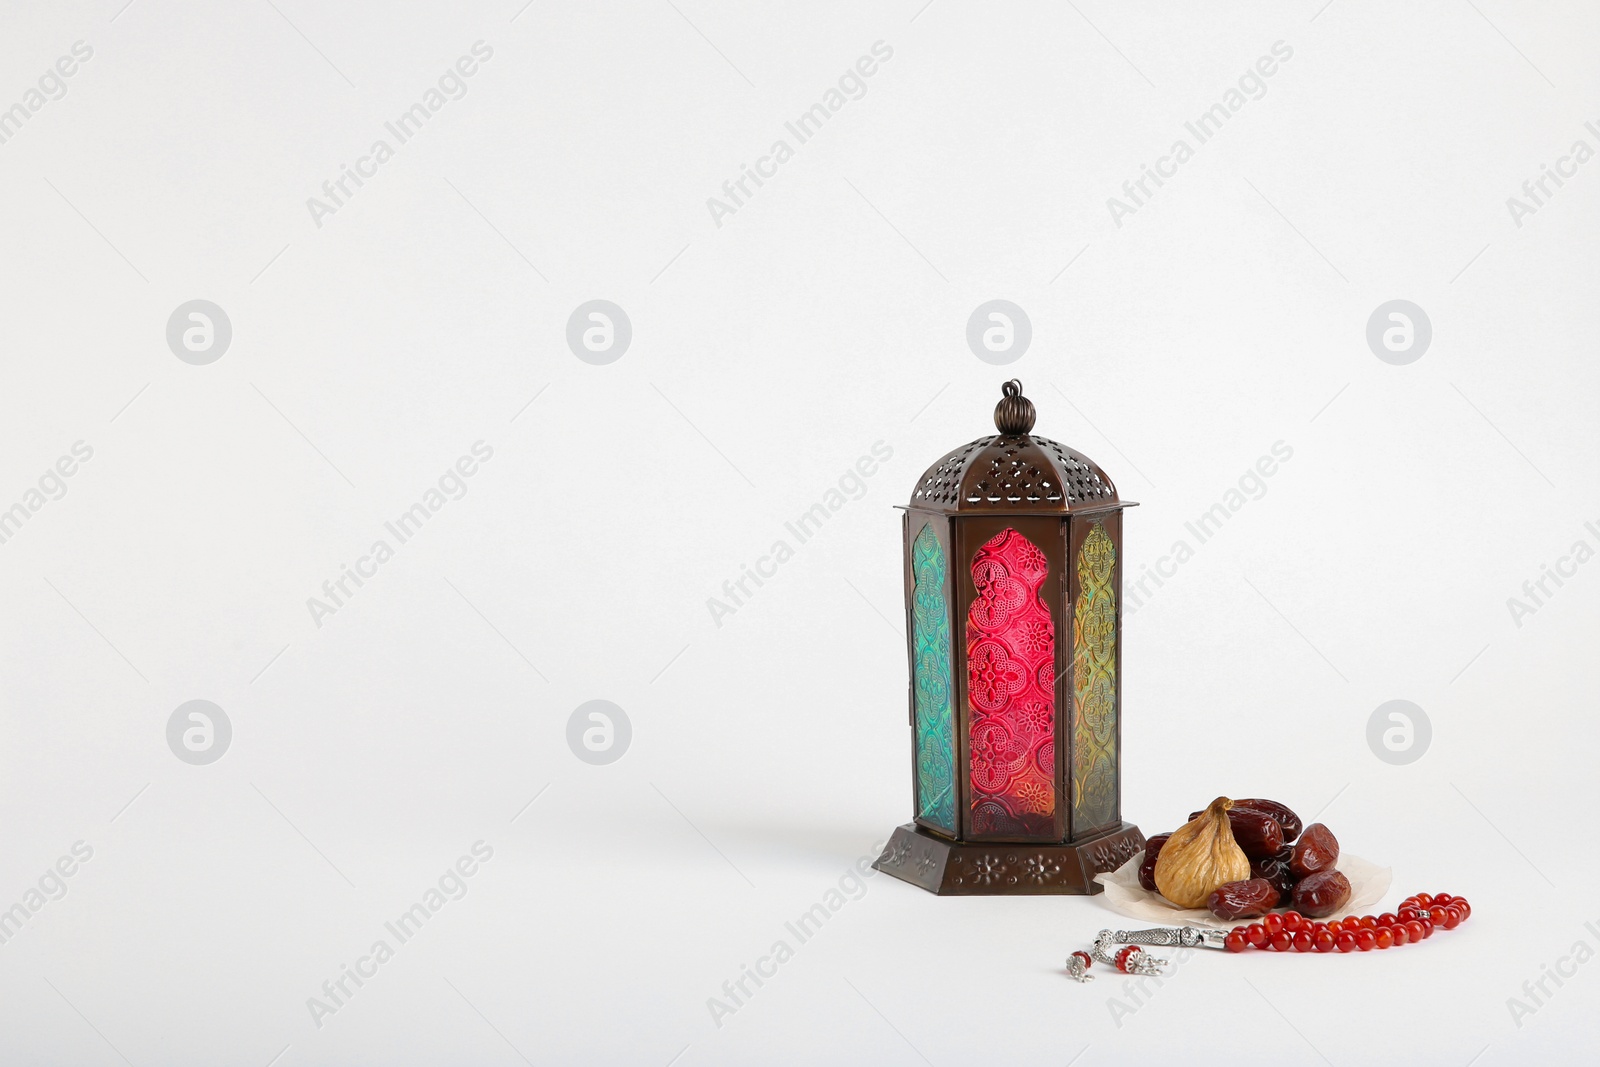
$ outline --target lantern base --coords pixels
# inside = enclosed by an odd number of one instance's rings
[[[1103,891],[1094,876],[1117,868],[1145,847],[1145,838],[1136,826],[1124,822],[1120,827],[1075,843],[956,842],[909,823],[897,828],[873,868],[940,895],[1016,895],[1093,894]]]

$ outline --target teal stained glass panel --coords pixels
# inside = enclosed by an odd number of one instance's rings
[[[917,809],[920,819],[955,834],[954,759],[954,727],[951,696],[950,628],[946,590],[947,558],[931,526],[925,524],[913,543],[913,635],[915,658],[913,673],[917,767]]]

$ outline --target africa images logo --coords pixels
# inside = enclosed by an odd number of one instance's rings
[[[37,78],[36,86],[25,90],[18,102],[0,110],[0,144],[7,143],[20,132],[26,123],[49,103],[63,99],[69,93],[67,80],[74,76],[94,55],[93,47],[83,40],[73,42],[68,55],[62,55]]]
[[[1177,176],[1180,167],[1195,157],[1198,148],[1214,138],[1231,118],[1241,112],[1250,101],[1261,100],[1268,92],[1267,80],[1295,55],[1293,47],[1284,40],[1278,40],[1271,46],[1269,54],[1262,55],[1239,76],[1235,86],[1227,87],[1218,101],[1202,112],[1193,120],[1184,122],[1184,129],[1194,142],[1183,136],[1177,137],[1167,153],[1157,158],[1154,165],[1141,164],[1141,175],[1124,182],[1121,188],[1126,200],[1113,196],[1106,200],[1112,222],[1120,229],[1124,218],[1135,214],[1150,201],[1165,182]]]
[[[734,215],[769,180],[777,176],[780,166],[795,156],[797,147],[805,144],[818,134],[833,115],[839,113],[850,100],[861,100],[868,92],[867,80],[894,56],[894,49],[881,39],[872,44],[869,55],[862,55],[822,94],[821,99],[802,112],[793,120],[784,122],[785,131],[793,138],[794,144],[784,137],[776,138],[766,153],[756,158],[754,167],[741,163],[739,176],[722,182],[721,197],[707,197],[706,205],[715,226],[720,229],[726,217]]]
[[[309,197],[305,204],[316,228],[322,228],[324,217],[336,214],[371,179],[377,176],[380,167],[394,158],[397,146],[405,144],[421,131],[425,124],[451,101],[462,99],[468,92],[468,80],[494,56],[494,48],[481,39],[471,45],[470,54],[459,57],[420,97],[393,120],[384,123],[384,129],[394,143],[383,137],[374,140],[366,154],[357,157],[354,166],[340,163],[340,174],[322,184],[323,198]]]

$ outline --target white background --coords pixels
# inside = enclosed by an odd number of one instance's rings
[[[0,1059],[14,1064],[1123,1063],[1182,1050],[1189,1062],[1505,1064],[1576,1059],[1600,998],[1594,763],[1600,563],[1588,562],[1519,626],[1506,605],[1597,523],[1595,161],[1517,225],[1505,202],[1600,120],[1600,13],[1585,3],[1003,4],[468,3],[388,6],[106,0],[8,7],[0,18],[0,109],[12,106],[80,39],[94,55],[0,150],[0,509],[14,505],[80,439],[94,456],[0,548],[0,908],[11,907],[80,839],[94,855],[0,950]],[[942,899],[878,876],[719,1028],[706,1004],[911,813],[898,512],[925,466],[988,429],[1000,381],[1016,374],[1040,409],[1038,431],[1094,456],[1128,499],[1128,573],[1156,561],[1279,440],[1294,457],[1124,625],[1124,812],[1153,835],[1218,794],[1273,796],[1329,823],[1350,851],[1394,867],[1396,889],[1469,895],[1469,926],[1400,951],[1336,957],[1204,956],[1137,1003],[1111,975],[1083,988],[1062,977],[1061,959],[1116,919],[1096,898]],[[306,603],[480,439],[494,457],[333,616],[314,622]],[[494,857],[320,1028],[306,1004],[480,839]],[[894,458],[720,628],[706,605],[881,439]],[[494,55],[342,208],[316,225],[305,205],[481,39]],[[1294,54],[1196,156],[1119,227],[1106,206],[1279,40]],[[705,205],[880,40],[894,56],[720,228]],[[1033,345],[1006,368],[980,363],[964,340],[968,315],[995,297],[1027,310]],[[616,764],[580,763],[564,740],[572,709],[600,697],[627,710],[634,740]],[[594,297],[626,309],[634,341],[617,363],[593,367],[567,349],[567,316]],[[167,748],[167,718],[187,699],[216,701],[234,726],[224,758],[192,767]],[[234,339],[219,361],[192,367],[167,348],[167,316],[196,297],[225,309]],[[1387,699],[1416,701],[1434,729],[1424,758],[1392,767],[1367,748],[1367,719]],[[1368,315],[1393,298],[1425,308],[1434,340],[1416,363],[1382,363],[1364,340]],[[1523,989],[1582,942],[1584,964],[1536,1002]]]

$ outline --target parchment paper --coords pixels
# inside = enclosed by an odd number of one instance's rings
[[[1125,916],[1160,925],[1189,925],[1225,929],[1253,920],[1219,920],[1206,909],[1184,909],[1178,907],[1156,893],[1144,890],[1138,882],[1138,871],[1144,855],[1142,850],[1117,869],[1097,875],[1095,880],[1105,887],[1102,898],[1111,909]],[[1343,908],[1328,919],[1365,914],[1388,892],[1393,871],[1347,853],[1341,853],[1336,866],[1351,883],[1351,897]]]

